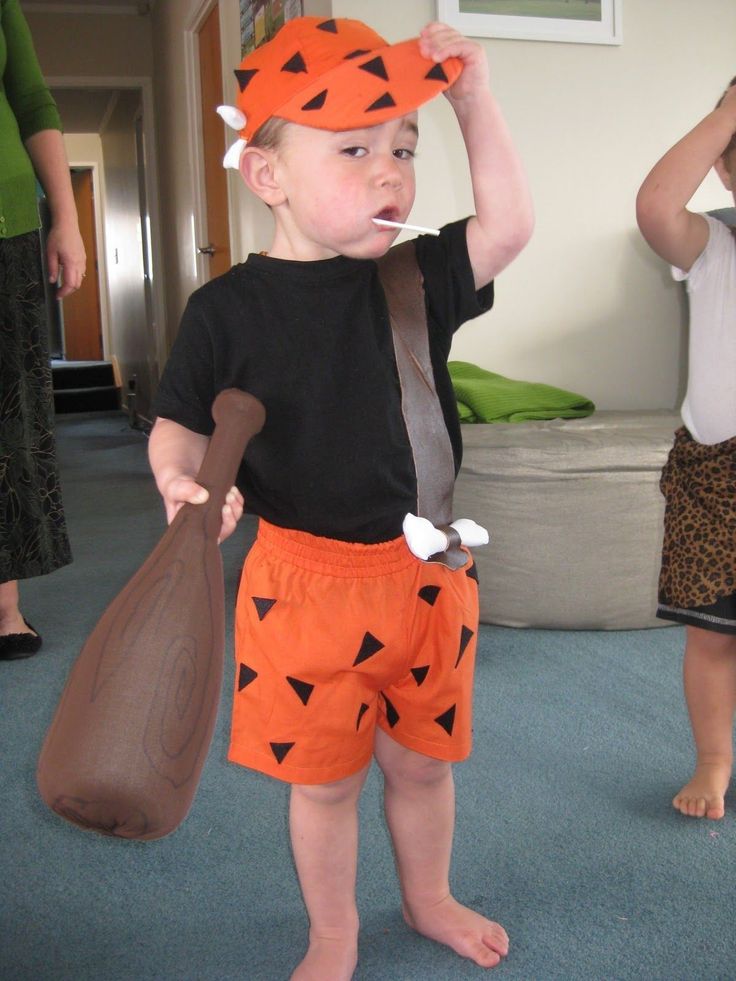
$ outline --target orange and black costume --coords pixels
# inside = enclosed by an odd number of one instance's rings
[[[374,261],[340,258],[304,263],[251,255],[245,262],[191,296],[157,396],[156,413],[206,436],[212,431],[211,403],[219,390],[237,386],[260,398],[266,409],[266,427],[248,446],[241,477],[247,508],[263,518],[258,540],[247,560],[240,589],[236,622],[236,684],[231,759],[294,782],[325,782],[346,776],[368,763],[375,723],[407,747],[448,761],[464,758],[470,749],[470,700],[477,619],[477,592],[472,561],[456,572],[414,558],[400,535],[404,514],[416,511],[417,490],[413,459],[401,408],[401,397],[386,301]],[[459,468],[461,443],[454,398],[446,366],[453,333],[462,323],[491,308],[493,284],[476,293],[465,241],[465,221],[446,225],[438,239],[425,235],[416,240],[416,256],[424,281],[430,352],[438,396]]]

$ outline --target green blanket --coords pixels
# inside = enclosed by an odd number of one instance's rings
[[[457,402],[461,423],[485,423],[518,422],[559,418],[576,418],[590,415],[596,410],[593,402],[583,396],[541,383],[514,380],[485,370],[473,364],[459,361],[450,361],[448,366]]]

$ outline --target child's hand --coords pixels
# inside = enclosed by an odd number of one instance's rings
[[[177,477],[172,479],[161,491],[165,506],[168,524],[170,523],[183,505],[189,503],[197,505],[205,503],[209,496],[208,491],[194,480],[187,477]],[[218,540],[218,545],[232,534],[243,513],[244,501],[240,492],[236,487],[232,487],[227,495],[222,510],[222,525]]]
[[[736,109],[736,84],[729,87],[724,94],[721,104],[722,106],[726,106],[732,110]]]
[[[449,57],[456,57],[463,62],[464,68],[457,80],[444,93],[454,107],[472,97],[480,90],[488,90],[490,82],[488,63],[484,50],[480,44],[465,37],[452,27],[435,21],[427,25],[421,32],[419,38],[420,53],[438,63]]]
[[[734,120],[734,129],[736,132],[736,84],[729,87],[726,91],[722,99],[718,108],[723,111],[727,112],[732,120]]]

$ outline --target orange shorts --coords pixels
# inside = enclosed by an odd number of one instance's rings
[[[374,545],[353,544],[282,529],[261,521],[257,538],[247,558],[236,604],[236,673],[229,760],[291,783],[318,784],[340,780],[363,769],[371,761],[376,725],[403,746],[430,757],[451,762],[466,758],[471,748],[472,688],[478,618],[477,581],[472,557],[458,572],[415,558],[402,538]]]

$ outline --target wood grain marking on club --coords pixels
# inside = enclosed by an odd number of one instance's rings
[[[54,811],[79,826],[118,836],[146,839],[160,837],[177,827],[190,807],[212,736],[222,684],[224,644],[224,588],[221,555],[217,544],[226,494],[232,485],[247,442],[263,428],[266,414],[260,402],[248,394],[231,388],[219,394],[212,408],[216,425],[196,481],[210,492],[207,503],[182,507],[147,560],[108,607],[87,640],[71,672],[40,755],[37,777],[42,798]]]

